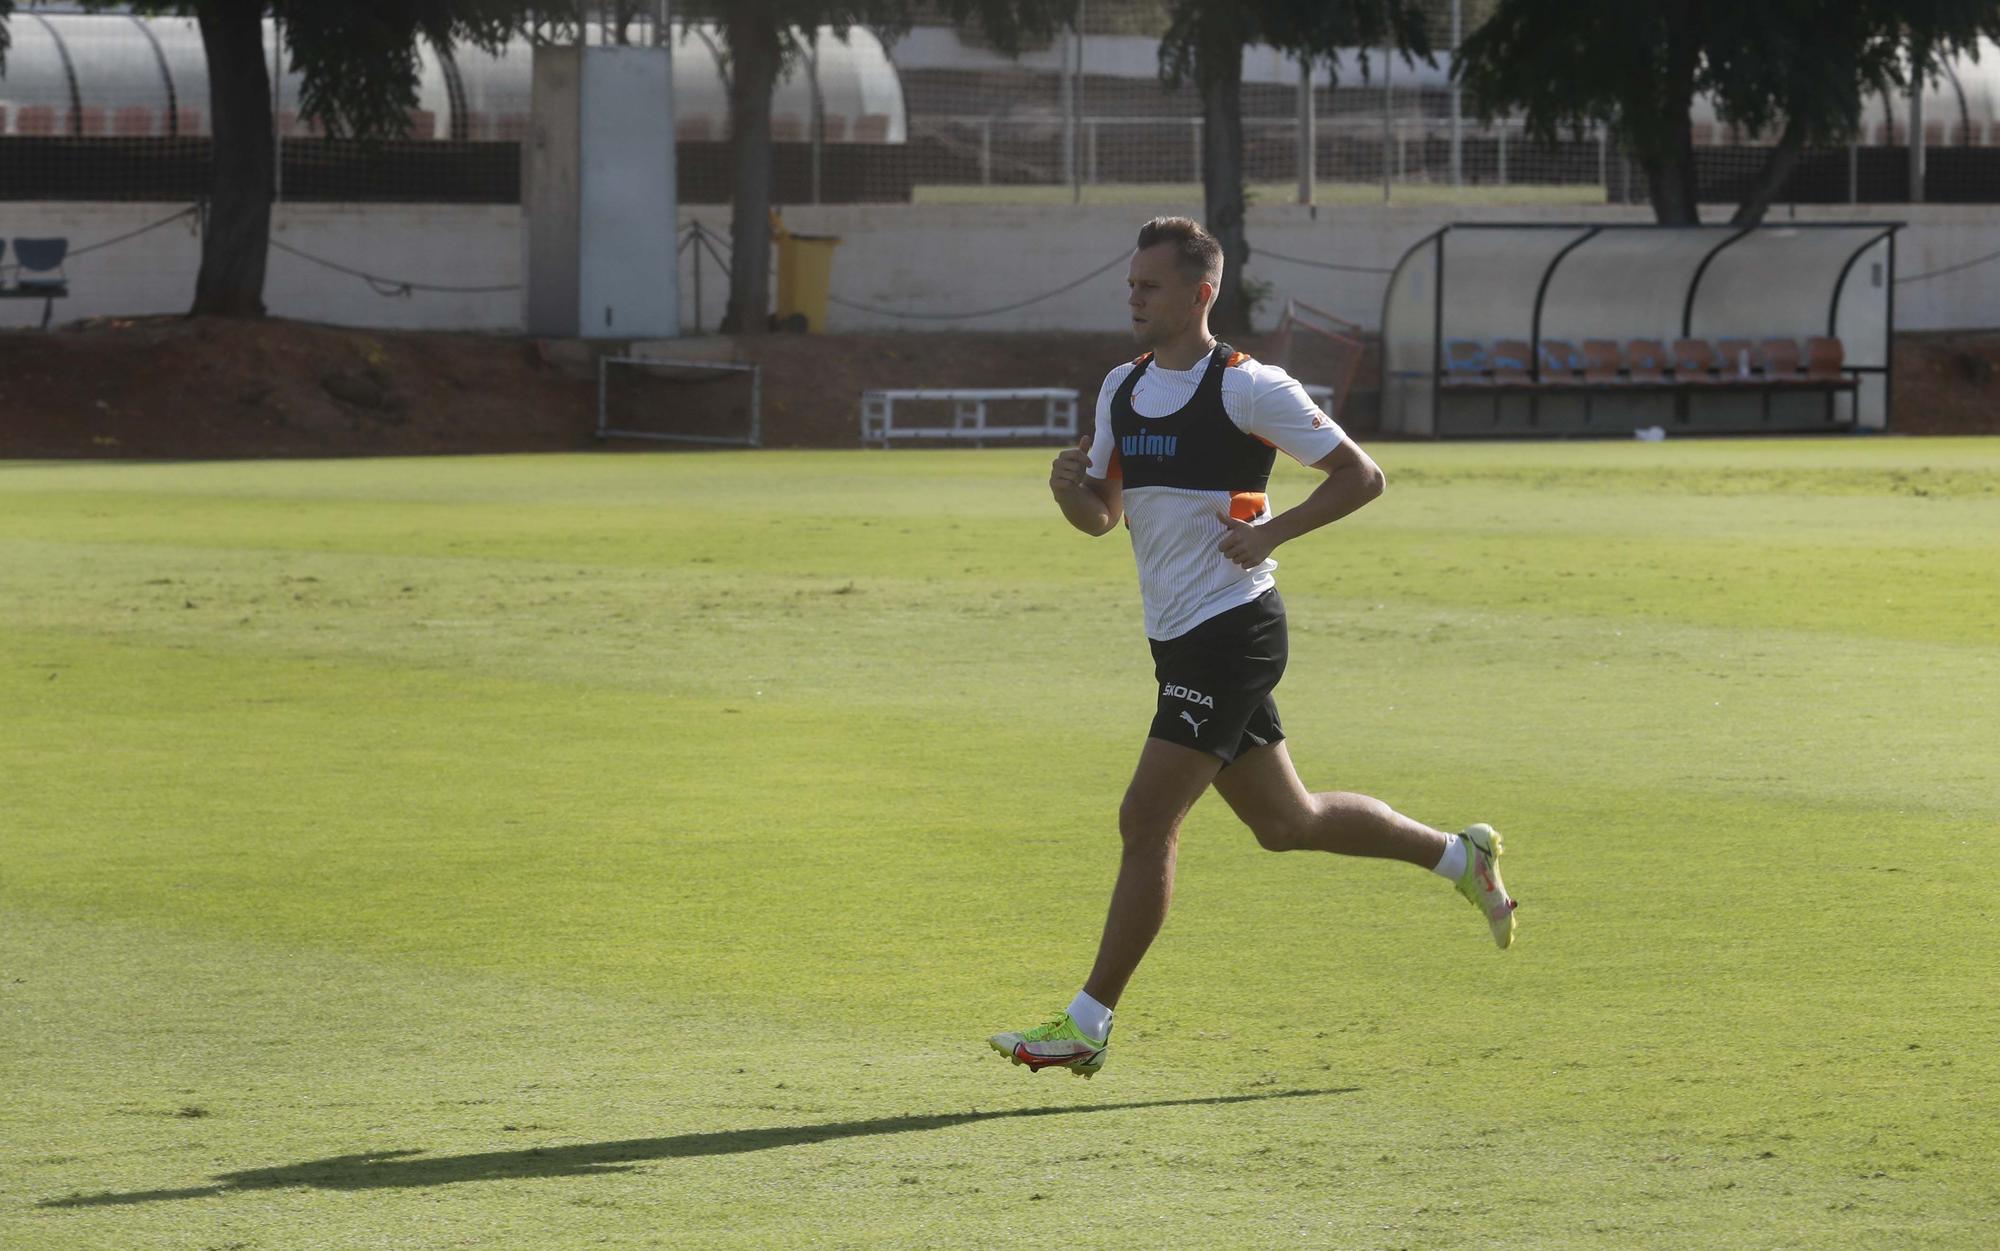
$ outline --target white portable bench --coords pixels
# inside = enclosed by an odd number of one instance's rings
[[[1076,439],[1078,391],[1067,388],[1029,388],[1025,389],[921,389],[875,390],[862,392],[861,431],[863,446],[889,447],[897,439],[972,440],[979,447],[989,440],[1072,440]],[[989,425],[986,405],[998,401],[1041,401],[1042,423],[1026,425]],[[950,424],[942,425],[905,418],[905,424],[898,424],[895,411],[897,402],[945,402],[952,405]]]

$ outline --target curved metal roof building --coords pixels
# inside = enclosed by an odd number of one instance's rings
[[[23,9],[9,19],[13,43],[0,76],[0,135],[182,137],[210,134],[207,62],[193,19],[115,14],[55,13]],[[879,38],[857,27],[843,39],[827,29],[818,31],[813,56],[799,63],[779,85],[773,103],[774,139],[804,140],[811,134],[812,84],[816,78],[822,101],[824,142],[905,142],[907,123],[900,79]],[[448,58],[420,40],[418,100],[409,139],[517,140],[527,133],[531,111],[531,43],[518,37],[497,56],[463,44]],[[692,23],[672,27],[675,128],[684,140],[720,140],[728,135],[728,105],[718,41],[712,29]],[[287,68],[276,90],[280,134],[313,133],[298,117],[299,76]],[[267,56],[274,56],[276,29],[268,18],[263,25]]]

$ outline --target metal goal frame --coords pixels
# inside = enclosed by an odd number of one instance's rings
[[[599,358],[596,433],[598,440],[614,437],[712,445],[761,447],[761,366],[755,363],[713,362],[629,356],[605,356]],[[680,370],[698,373],[748,373],[751,386],[750,421],[747,439],[721,436],[678,434],[610,427],[607,407],[609,370],[613,364],[641,365],[666,370]]]

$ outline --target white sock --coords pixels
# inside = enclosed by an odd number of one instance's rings
[[[1086,992],[1080,990],[1068,1007],[1068,1014],[1081,1031],[1094,1040],[1104,1040],[1107,1036],[1112,1016],[1112,1009],[1106,1007]]]
[[[1446,848],[1441,858],[1433,868],[1433,872],[1454,882],[1463,875],[1467,862],[1467,854],[1464,840],[1459,834],[1448,834]]]

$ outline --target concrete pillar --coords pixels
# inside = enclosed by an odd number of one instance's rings
[[[528,252],[526,325],[531,334],[566,337],[637,339],[679,335],[679,301],[676,256],[676,190],[670,49],[663,47],[538,47],[533,54],[533,128],[524,150],[523,192]]]

